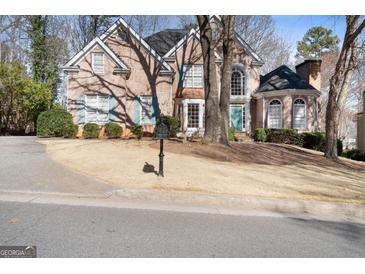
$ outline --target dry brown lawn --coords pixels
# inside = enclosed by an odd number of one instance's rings
[[[250,196],[270,198],[316,200],[365,204],[365,164],[346,159],[342,159],[336,162],[324,158],[320,153],[293,146],[277,144],[255,144],[235,143],[229,148],[218,145],[209,145],[197,143],[189,143],[185,144],[169,141],[165,145],[165,178],[158,177],[155,172],[158,168],[158,153],[159,143],[155,141],[93,140],[40,140],[47,145],[47,151],[52,159],[79,172],[96,177],[114,186],[120,187],[156,189],[170,191],[187,191],[244,196]]]

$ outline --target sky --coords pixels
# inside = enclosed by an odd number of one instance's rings
[[[345,16],[336,16],[330,15],[324,16],[301,15],[299,16],[273,16],[273,19],[276,25],[279,35],[285,39],[292,47],[291,61],[295,60],[296,47],[297,41],[301,40],[309,28],[316,26],[322,26],[332,30],[341,40],[344,36],[346,25]],[[172,27],[176,27],[177,22],[175,16],[171,16],[169,19],[169,24]]]
[[[346,24],[344,16],[273,16],[275,23],[280,35],[287,41],[294,46],[299,39],[300,41],[308,29],[314,26],[322,26],[331,29],[341,40],[343,37],[345,32]]]
[[[345,16],[273,16],[279,35],[283,37],[292,47],[291,61],[295,60],[296,47],[297,41],[301,40],[309,28],[316,26],[322,26],[329,29],[333,30],[334,34],[338,36],[341,41],[344,36],[346,27]]]

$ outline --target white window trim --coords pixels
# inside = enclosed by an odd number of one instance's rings
[[[307,128],[307,103],[305,99],[301,98],[296,98],[293,100],[292,107],[292,127],[293,129],[304,130]],[[295,127],[294,123],[295,123],[294,111],[295,103],[296,100],[302,100],[304,103],[304,126],[303,128]]]
[[[108,117],[106,120],[107,121],[98,121],[99,109],[99,97],[107,97],[108,99],[108,113],[109,114],[110,106],[110,96],[106,95],[85,95],[85,123],[95,123],[99,125],[103,125],[109,122],[109,116]],[[87,105],[88,96],[96,96],[97,100],[97,111],[96,122],[93,122],[88,120]]]
[[[272,128],[274,127],[270,127],[270,118],[269,114],[270,115],[269,111],[271,102],[276,100],[280,102],[280,107],[281,105],[280,112],[280,127],[276,127],[279,128],[283,128],[283,104],[281,100],[276,98],[272,99],[269,102],[267,110],[267,128]]]
[[[186,88],[204,88],[204,68],[202,64],[183,64],[183,87]],[[202,68],[201,85],[195,86],[194,83],[194,71],[193,67],[198,67],[198,66]],[[185,77],[186,75],[186,71],[189,66],[192,71],[192,85],[190,86],[186,85]]]
[[[186,99],[181,103],[183,104],[184,126],[184,131],[186,131],[189,133],[195,132],[200,130],[203,129],[203,117],[205,109],[205,103],[204,99]],[[187,127],[188,123],[188,104],[199,104],[199,127],[197,128],[191,128]]]
[[[232,95],[231,90],[231,82],[230,85],[230,98],[233,99],[245,99],[249,98],[248,89],[248,81],[247,72],[245,67],[241,68],[242,67],[235,67],[232,69],[232,73],[235,71],[239,72],[243,77],[241,77],[241,85],[243,86],[243,95]],[[242,85],[242,81],[244,81],[243,85]]]
[[[144,96],[140,96],[140,106],[141,104],[140,111],[140,124],[143,125],[152,125],[154,124],[150,121],[149,123],[143,122],[143,118],[142,114],[143,112],[142,99],[145,98],[151,98],[151,112],[153,112],[153,96],[149,95],[142,95]]]
[[[247,122],[248,124],[247,117],[247,107],[246,105],[248,104],[230,104],[229,111],[229,127],[231,127],[231,107],[241,107],[242,111],[242,115],[243,113],[243,108],[245,112],[245,120],[243,124],[242,122],[242,126],[241,131],[237,131],[240,132],[246,132],[247,130]]]
[[[105,54],[102,52],[92,52],[92,67],[93,73],[98,74],[104,74],[105,68]],[[96,54],[102,54],[103,66],[102,68],[104,69],[101,71],[95,71],[94,62],[94,55]]]

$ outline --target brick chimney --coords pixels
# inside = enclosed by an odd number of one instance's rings
[[[319,59],[307,59],[301,63],[296,66],[296,72],[302,79],[306,81],[315,88],[320,91],[321,89],[321,62],[323,62]]]

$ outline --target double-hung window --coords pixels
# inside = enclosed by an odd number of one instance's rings
[[[102,53],[92,53],[92,68],[94,73],[99,73],[97,74],[104,73],[104,54]]]
[[[268,108],[268,128],[282,128],[282,105],[280,101],[278,100],[272,100],[269,105]]]
[[[109,106],[109,97],[107,96],[91,95],[87,95],[86,98],[85,102],[86,108],[86,122],[89,123],[96,123],[101,124],[106,123],[108,122]]]
[[[302,99],[297,99],[294,101],[293,108],[293,128],[298,129],[305,129],[306,127],[306,105],[304,100]]]
[[[187,88],[203,88],[203,65],[184,65],[183,68],[183,86]]]
[[[152,96],[142,96],[141,99],[141,124],[150,124],[154,121],[152,121],[153,117],[153,105]]]

